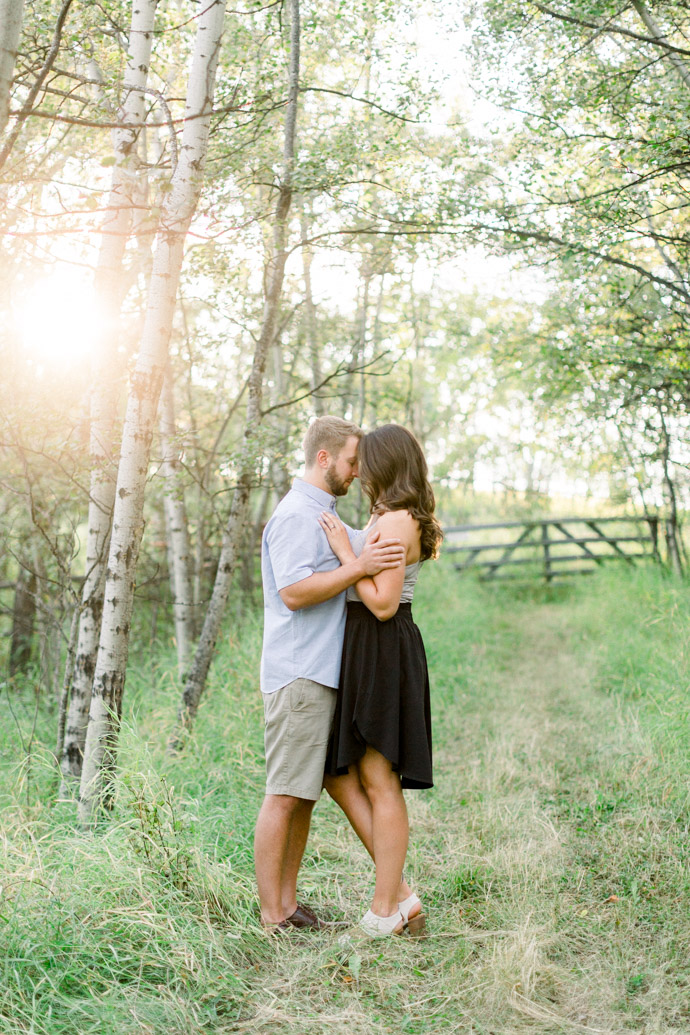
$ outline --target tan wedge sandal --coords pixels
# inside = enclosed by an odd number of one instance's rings
[[[402,914],[399,909],[389,917],[382,917],[374,913],[370,908],[360,921],[359,926],[369,938],[375,939],[388,937],[395,935],[402,935],[405,931],[405,925]]]
[[[417,895],[413,893],[397,905],[403,919],[405,932],[412,936],[420,936],[425,932],[426,926],[426,917],[421,908],[421,902]],[[418,905],[420,906],[420,911],[410,918],[411,910]]]

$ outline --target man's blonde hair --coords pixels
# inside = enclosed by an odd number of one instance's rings
[[[318,452],[322,449],[327,450],[332,457],[336,458],[349,438],[353,436],[361,438],[363,433],[360,427],[356,424],[336,416],[326,416],[317,417],[309,427],[305,436],[303,445],[305,456],[306,466],[310,467],[315,463]]]

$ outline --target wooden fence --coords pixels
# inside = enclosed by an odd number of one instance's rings
[[[460,572],[479,570],[481,581],[512,579],[528,579],[539,575],[549,582],[558,577],[590,574],[609,560],[622,560],[631,565],[641,558],[659,560],[658,535],[658,517],[581,518],[569,517],[556,519],[533,519],[475,525],[446,526],[443,553],[456,555],[459,561],[453,565]],[[500,571],[513,566],[523,566],[517,571]]]

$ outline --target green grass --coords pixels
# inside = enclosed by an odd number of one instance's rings
[[[408,871],[426,905],[432,934],[425,940],[368,943],[354,932],[267,940],[257,926],[251,850],[254,820],[263,792],[262,717],[257,682],[260,623],[251,617],[225,635],[192,738],[178,758],[165,750],[178,697],[172,648],[164,643],[135,652],[128,681],[116,805],[110,821],[93,835],[77,831],[70,802],[53,804],[55,708],[40,700],[31,751],[27,754],[36,703],[32,693],[4,688],[0,697],[0,885],[0,1033],[187,1035],[233,1032],[309,1033],[460,1032],[487,1035],[597,1031],[684,1035],[690,1030],[690,921],[687,910],[690,815],[688,732],[690,627],[690,590],[653,569],[604,572],[575,586],[486,587],[435,565],[424,571],[415,607],[432,666],[436,788],[408,795],[413,829]],[[314,907],[335,917],[358,918],[373,884],[370,862],[332,803],[323,799],[316,810],[300,891]]]

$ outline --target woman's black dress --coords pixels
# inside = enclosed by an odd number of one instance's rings
[[[403,789],[423,789],[433,786],[430,699],[427,663],[421,635],[412,617],[411,603],[400,603],[397,614],[387,621],[379,621],[362,602],[348,602],[342,662],[333,731],[326,768],[331,775],[345,775],[349,766],[363,756],[368,744],[386,757],[400,776]]]

